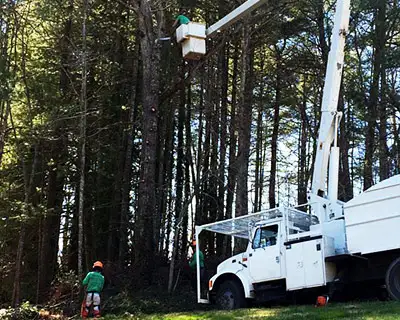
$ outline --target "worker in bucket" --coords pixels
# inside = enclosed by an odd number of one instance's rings
[[[104,277],[102,274],[103,269],[103,265],[101,261],[96,261],[93,265],[93,270],[87,274],[83,281],[83,286],[86,286],[86,293],[85,298],[82,305],[82,318],[85,319],[89,316],[91,306],[93,306],[93,316],[100,319],[100,294],[103,289],[104,283]]]
[[[183,24],[187,24],[191,21],[190,20],[186,15],[187,13],[186,9],[181,9],[179,14],[175,20],[175,21],[172,27],[175,29],[175,27],[179,26]]]
[[[196,288],[197,283],[196,278],[197,280],[196,274],[197,276],[197,259],[196,244],[196,240],[193,240],[191,245],[193,252],[193,254],[189,262],[189,267],[191,268],[192,274],[192,288]],[[206,277],[205,271],[204,256],[201,250],[199,248],[199,254],[200,274],[200,280],[202,292],[204,289],[204,282],[206,281],[205,277]]]

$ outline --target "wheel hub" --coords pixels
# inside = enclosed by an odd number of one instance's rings
[[[234,305],[234,297],[232,292],[230,291],[225,291],[221,297],[220,298],[220,305],[224,307],[226,309],[233,309]]]

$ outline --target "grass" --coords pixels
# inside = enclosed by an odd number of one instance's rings
[[[232,311],[222,311],[212,310],[161,314],[163,313],[149,314],[140,313],[136,314],[131,314],[127,313],[119,316],[113,315],[105,315],[103,319],[108,320],[131,320],[135,319],[152,320],[216,320],[243,319],[258,320],[258,319],[273,320],[330,320],[343,319],[366,320],[389,320],[400,319],[400,302],[364,302],[360,303],[336,304],[328,304],[328,306],[321,308],[316,308],[313,306],[300,306],[282,307],[262,308],[244,309]]]

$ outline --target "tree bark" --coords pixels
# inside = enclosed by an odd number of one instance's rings
[[[21,292],[20,292],[22,272],[23,259],[24,249],[26,237],[26,227],[27,222],[24,220],[27,218],[22,218],[17,250],[16,254],[15,267],[15,272],[13,288],[12,301],[12,306],[16,307],[20,305],[21,297]],[[26,162],[22,158],[22,164],[24,176],[25,195],[24,198],[24,213],[28,218],[33,214],[31,209],[32,203],[31,203],[34,190],[34,180],[36,173],[38,165],[39,150],[37,144],[34,147],[34,154],[33,158],[30,173],[28,169]],[[23,154],[19,155],[23,158]]]
[[[387,92],[386,73],[385,66],[382,66],[381,75],[381,88],[379,108],[379,176],[381,181],[389,178],[390,172],[390,163],[389,151],[387,143],[388,135],[388,110],[387,106],[388,104],[386,92]],[[386,37],[386,30],[385,35]]]
[[[301,124],[299,142],[299,156],[298,189],[298,193],[297,198],[298,204],[303,204],[307,203],[307,187],[308,183],[307,176],[308,167],[307,158],[307,146],[308,120],[306,111],[307,109],[307,99],[308,95],[307,80],[308,80],[306,75],[304,75],[303,82],[302,103],[300,107],[300,114]]]
[[[400,173],[400,146],[399,129],[397,126],[398,122],[395,113],[394,113],[392,117],[393,135],[394,142],[393,149],[395,165],[395,173],[398,174]]]
[[[235,166],[235,170],[237,174],[237,181],[236,204],[235,211],[236,217],[242,216],[248,214],[248,174],[250,151],[250,143],[252,116],[253,77],[254,50],[250,32],[252,31],[246,23],[243,28],[242,53],[241,92],[240,111],[238,115],[237,123],[239,124],[238,143],[238,151]],[[242,250],[245,243],[239,242],[235,244],[235,250]]]
[[[282,95],[282,91],[281,58],[281,52],[279,48],[275,47],[276,61],[276,70],[275,93],[274,109],[273,124],[273,130],[271,138],[271,165],[269,183],[269,202],[270,208],[276,208],[276,186],[277,164],[277,160],[278,138],[279,134],[280,112],[280,107]]]
[[[218,185],[217,208],[217,221],[224,220],[225,198],[225,175],[226,165],[227,143],[227,133],[228,111],[228,105],[229,67],[229,52],[227,44],[220,52],[218,62],[220,67],[219,80],[220,85],[219,90],[221,98],[220,107],[221,111],[220,132],[219,162],[218,175]],[[223,246],[224,236],[217,233],[216,246],[216,255],[220,257],[223,253]]]
[[[237,85],[239,73],[239,52],[240,48],[238,43],[235,43],[235,46],[233,55],[232,86],[232,102],[230,108],[229,137],[229,162],[228,166],[227,189],[226,208],[225,215],[227,219],[232,218],[234,195],[235,195],[237,171],[235,165],[237,158],[237,136],[236,132],[238,127],[237,120],[237,111],[238,98]],[[223,250],[223,255],[227,256],[231,255],[231,238],[226,237],[224,241]]]
[[[82,9],[83,13],[82,32],[82,74],[81,95],[81,99],[80,136],[80,173],[79,192],[78,215],[78,268],[77,268],[79,277],[83,277],[83,260],[82,260],[84,252],[84,196],[85,186],[86,152],[86,124],[87,102],[87,34],[86,25],[88,13],[88,0],[84,0]]]
[[[386,32],[385,29],[386,7],[386,1],[378,1],[375,9],[374,20],[375,31],[373,35],[374,52],[373,59],[373,68],[372,81],[370,89],[370,96],[366,113],[367,122],[367,126],[365,146],[365,154],[363,178],[364,178],[364,191],[374,184],[374,178],[373,167],[375,148],[375,130],[377,118],[379,95],[379,86],[382,67],[384,59],[385,51]]]
[[[257,108],[256,140],[256,147],[255,172],[254,195],[253,211],[256,212],[260,211],[262,206],[263,183],[264,175],[264,147],[265,143],[264,134],[264,115],[265,117],[264,107],[265,83],[261,78],[259,88],[260,91],[258,99]],[[265,62],[264,64],[265,55],[263,52],[260,57],[260,70],[261,74],[265,74],[265,68],[264,70]]]
[[[152,9],[153,1],[141,0],[138,13],[139,27],[141,34],[141,59],[143,64],[142,93],[143,106],[142,125],[142,146],[140,164],[140,177],[138,195],[138,208],[135,232],[135,262],[137,266],[137,273],[140,277],[139,281],[143,284],[151,284],[154,267],[154,254],[155,250],[154,235],[154,220],[157,214],[155,191],[156,183],[156,160],[158,144],[158,118],[159,96],[159,80],[160,53],[159,44],[154,40],[161,37],[161,30],[155,31]],[[160,27],[163,21],[158,21]]]
[[[118,261],[121,268],[124,264],[124,259],[126,255],[128,239],[128,229],[129,215],[130,197],[132,172],[132,168],[134,145],[134,140],[136,129],[135,124],[138,110],[137,109],[137,96],[139,72],[139,64],[138,60],[139,50],[139,41],[136,40],[134,54],[134,62],[132,70],[133,77],[133,81],[131,85],[130,106],[128,124],[128,128],[126,136],[126,144],[123,179],[121,189],[122,199],[119,226],[119,246]]]
[[[338,104],[338,109],[343,112],[343,117],[340,123],[339,143],[340,151],[340,162],[339,185],[338,196],[340,200],[346,202],[353,198],[353,185],[350,173],[349,156],[350,147],[349,143],[350,139],[348,130],[347,129],[349,119],[345,110],[345,106],[343,92],[343,87],[340,92]]]

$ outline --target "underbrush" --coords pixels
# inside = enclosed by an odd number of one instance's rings
[[[28,302],[24,302],[20,307],[15,309],[11,308],[4,309],[0,309],[0,319],[3,320],[12,320],[16,319],[21,320],[34,320],[42,318],[40,315],[40,311],[37,307],[33,305]],[[58,317],[59,319],[62,317]]]
[[[147,314],[162,314],[174,312],[185,312],[202,311],[211,310],[210,306],[198,304],[196,294],[192,291],[180,291],[179,293],[171,294],[164,292],[158,292],[153,290],[149,290],[137,294],[131,295],[127,292],[124,292],[110,298],[105,301],[102,309],[104,314],[130,314],[134,315]]]
[[[198,305],[195,293],[191,291],[182,291],[176,294],[170,294],[152,289],[139,293],[131,294],[125,291],[109,297],[103,295],[102,308],[102,313],[109,316],[113,315],[111,319],[118,319],[121,317],[128,317],[129,319],[138,318],[153,314],[166,314],[174,312],[188,312],[209,310],[210,306]],[[58,319],[79,319],[80,307],[80,301],[66,301],[60,304],[44,306],[35,306],[26,301],[17,309],[10,308],[0,309],[0,320],[12,320],[16,319],[21,320]]]

